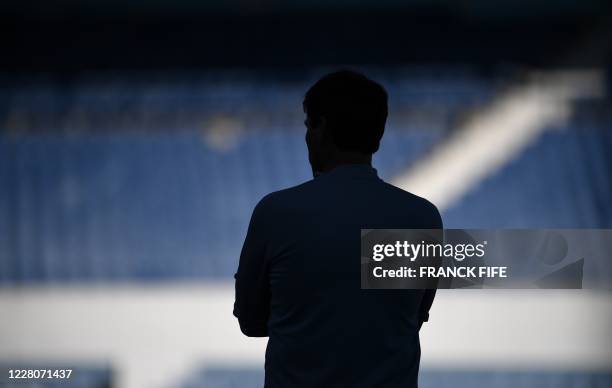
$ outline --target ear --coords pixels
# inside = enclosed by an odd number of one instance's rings
[[[331,131],[327,130],[327,123],[326,119],[322,116],[319,126],[318,125],[317,130],[321,135],[321,140],[325,147],[332,148],[336,148],[335,142]]]
[[[326,118],[323,116],[318,116],[311,121],[311,127],[316,130],[320,131],[324,131],[326,127]]]

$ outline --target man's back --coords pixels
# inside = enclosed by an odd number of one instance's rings
[[[434,294],[421,290],[360,290],[360,228],[438,229],[442,227],[438,210],[427,201],[385,183],[376,176],[376,171],[366,164],[340,166],[300,186],[270,194],[259,203],[253,214],[237,275],[235,313],[245,334],[257,336],[270,335],[266,355],[266,387],[416,387],[420,355],[418,330],[428,311]]]

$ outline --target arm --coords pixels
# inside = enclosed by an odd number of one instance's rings
[[[239,267],[235,276],[235,300],[233,313],[238,319],[241,331],[248,337],[268,337],[267,327],[270,308],[270,298],[268,270],[266,260],[266,248],[267,242],[264,235],[267,221],[263,213],[261,201],[253,212],[240,257]]]
[[[428,321],[429,317],[429,310],[433,303],[436,293],[436,289],[425,289],[423,297],[421,301],[419,319],[419,330],[423,323]]]
[[[423,323],[429,321],[429,311],[433,303],[436,294],[437,288],[432,287],[424,290],[424,292],[419,311],[419,330]],[[435,222],[433,223],[432,228],[438,230],[442,231],[443,225],[441,217],[438,210],[434,207],[435,214],[434,217]],[[436,232],[436,238],[434,238],[440,242],[443,242],[443,231],[438,235]],[[438,263],[440,266],[441,257]],[[436,280],[435,285],[437,287],[437,282]]]

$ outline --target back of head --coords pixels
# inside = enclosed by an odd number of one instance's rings
[[[373,154],[378,150],[380,141],[383,135],[388,111],[387,104],[388,97],[384,88],[379,84],[358,73],[347,70],[343,70],[326,75],[314,84],[307,92],[303,103],[305,112],[311,122],[315,123],[320,120],[325,120],[326,129],[330,131],[335,145],[341,150],[359,152],[365,154]]]

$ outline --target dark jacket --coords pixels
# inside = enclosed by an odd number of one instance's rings
[[[423,229],[442,229],[442,223],[438,210],[428,201],[386,183],[377,177],[376,170],[366,165],[343,165],[298,186],[269,194],[261,200],[254,210],[236,274],[236,299],[234,311],[243,333],[248,336],[269,336],[265,364],[265,388],[386,387],[416,387],[420,356],[419,327],[426,320],[435,290],[360,290],[360,229],[372,228]]]

